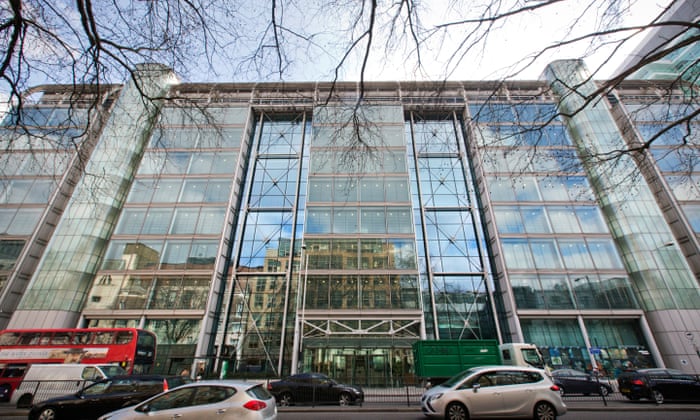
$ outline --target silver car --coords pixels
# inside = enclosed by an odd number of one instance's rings
[[[277,408],[275,398],[259,383],[224,380],[214,381],[201,381],[185,385],[157,395],[135,406],[124,408],[99,417],[99,420],[111,420],[142,419],[155,420],[180,418],[185,419],[203,419],[214,418],[218,419],[257,420],[277,420]]]
[[[566,413],[566,406],[563,402],[558,388],[542,369],[516,366],[487,366],[469,369],[424,392],[421,401],[422,412],[428,417],[443,418],[447,420],[464,420],[472,418],[532,418],[540,420],[550,420]]]

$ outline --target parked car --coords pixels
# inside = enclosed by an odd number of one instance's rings
[[[315,403],[324,404],[331,403],[338,404],[342,406],[353,404],[361,404],[364,400],[364,392],[360,386],[342,384],[321,373],[299,373],[285,378],[279,381],[273,381],[268,384],[268,390],[275,396],[277,403],[283,406],[293,405],[299,403]]]
[[[558,386],[554,384],[544,371],[536,368],[515,366],[488,366],[471,368],[424,392],[421,399],[421,410],[427,417],[455,420],[462,420],[489,417],[533,418],[541,420],[550,420],[566,413],[567,409],[560,394]]]
[[[29,420],[80,419],[95,419],[101,415],[127,406],[134,405],[165,390],[191,382],[189,378],[178,376],[148,375],[125,375],[114,377],[97,382],[86,387],[76,393],[46,400],[32,406],[28,416]]]
[[[561,395],[572,394],[581,394],[585,395],[596,394],[607,396],[612,392],[612,387],[607,383],[588,373],[573,369],[558,369],[551,372],[554,383],[559,386]]]
[[[641,369],[634,372],[624,372],[617,378],[620,391],[624,396],[631,400],[648,399],[660,404],[667,400],[694,401],[700,401],[700,376],[686,373],[681,371],[672,369],[653,368],[651,369]]]
[[[158,420],[182,418],[194,419],[241,420],[277,420],[277,409],[274,398],[260,383],[225,380],[213,380],[190,383],[157,395],[137,405],[118,410],[99,417],[99,420],[114,420],[139,419]]]

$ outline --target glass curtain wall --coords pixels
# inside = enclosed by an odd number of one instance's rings
[[[195,111],[166,106],[161,113],[159,124],[151,136],[104,257],[100,270],[95,279],[83,314],[91,325],[103,325],[119,321],[113,317],[136,316],[139,325],[158,334],[155,373],[178,374],[184,367],[191,368],[218,256],[241,139],[248,108],[208,108]]]
[[[87,110],[78,107],[56,106],[57,101],[47,100],[47,103],[25,104],[21,114],[10,110],[0,124],[0,143],[2,150],[0,157],[0,294],[2,294],[7,281],[12,274],[25,245],[35,230],[62,177],[69,167],[77,149],[81,148],[84,140],[83,133],[87,120]]]
[[[382,386],[401,383],[410,375],[411,343],[420,338],[421,316],[419,300],[415,238],[413,228],[404,134],[403,109],[399,106],[380,106],[364,105],[359,110],[338,105],[316,108],[314,118],[314,134],[310,152],[309,190],[304,237],[305,249],[301,277],[302,300],[297,314],[301,319],[299,346],[301,350],[300,370],[324,372],[339,380],[351,383]]]
[[[39,265],[12,321],[16,325],[36,325],[37,311],[42,311],[46,316],[43,325],[50,326],[52,322],[77,325],[104,252],[104,245],[112,233],[115,221],[123,205],[137,168],[138,159],[144,151],[146,135],[152,128],[153,121],[163,102],[158,100],[143,101],[144,94],[151,98],[161,98],[174,80],[171,70],[156,64],[149,64],[137,67],[140,82],[138,87],[133,80],[122,89],[116,104],[85,167],[85,175],[79,180],[53,235],[50,246]]]
[[[406,128],[414,214],[416,225],[426,339],[485,339],[498,338],[489,296],[490,280],[483,251],[481,223],[475,208],[471,176],[465,161],[462,120],[454,112],[426,115],[410,111],[407,115]]]
[[[558,111],[554,103],[539,102],[533,101],[471,103],[470,108],[474,131],[480,143],[487,186],[495,224],[494,229],[499,238],[503,258],[497,264],[506,274],[507,282],[499,286],[512,295],[516,306],[524,341],[538,343],[552,368],[572,367],[583,370],[592,370],[592,363],[582,326],[577,317],[586,325],[598,310],[634,310],[639,308],[614,242],[565,126],[556,116]],[[639,336],[638,315],[628,322],[613,324],[610,328],[619,329],[618,334]],[[611,351],[624,343],[601,341],[597,345],[611,346]],[[626,344],[644,347],[644,340]],[[549,319],[540,319],[546,310]],[[619,365],[623,360],[610,361]],[[547,336],[546,331],[557,332]]]
[[[240,220],[237,256],[233,278],[233,298],[229,313],[228,334],[225,353],[230,360],[225,375],[229,377],[265,377],[282,375],[281,366],[285,373],[289,373],[293,332],[293,303],[297,295],[291,284],[293,266],[299,266],[306,188],[306,176],[303,151],[305,140],[311,134],[311,123],[306,113],[288,114],[261,113],[256,116],[256,123],[248,184],[243,205],[244,212]]]

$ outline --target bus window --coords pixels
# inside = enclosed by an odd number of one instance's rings
[[[121,332],[118,332],[117,335],[116,340],[116,344],[126,344],[131,342],[133,338],[133,335],[131,331],[125,331]]]
[[[86,344],[90,343],[91,333],[87,332],[76,332],[73,336],[73,344]]]
[[[114,334],[113,332],[97,332],[94,334],[93,343],[96,344],[110,344],[113,342],[113,338]]]
[[[55,332],[53,336],[51,342],[53,344],[69,344],[70,342],[70,338],[71,334],[66,332]]]
[[[34,345],[38,343],[41,335],[40,333],[26,333],[21,336],[19,345]]]
[[[14,345],[16,342],[19,335],[19,334],[11,332],[5,332],[7,333],[0,334],[0,345]]]
[[[44,333],[41,335],[41,339],[40,337],[38,345],[48,345],[51,339],[51,333]]]
[[[22,377],[28,366],[23,364],[13,365],[9,364],[4,369],[0,368],[0,377],[7,378],[11,378]]]

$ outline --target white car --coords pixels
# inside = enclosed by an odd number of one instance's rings
[[[214,380],[212,381],[201,381],[184,385],[157,395],[137,405],[118,410],[99,417],[99,420],[114,420],[137,419],[159,420],[166,419],[214,419],[223,420],[227,419],[246,420],[277,420],[277,408],[275,399],[264,386],[258,383],[226,380]]]
[[[443,418],[447,420],[462,420],[480,418],[533,418],[539,420],[551,420],[566,413],[566,406],[563,402],[558,388],[543,370],[534,368],[515,366],[487,366],[468,369],[443,383],[425,391],[421,399],[422,412],[428,417]]]

